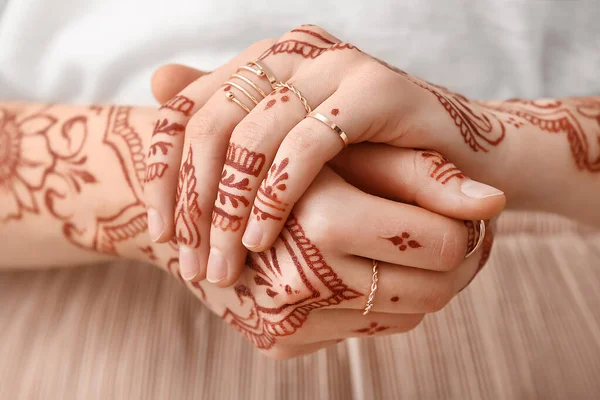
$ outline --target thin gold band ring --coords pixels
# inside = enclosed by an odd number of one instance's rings
[[[312,111],[306,116],[312,118],[313,118],[321,122],[326,125],[330,128],[339,136],[343,143],[344,148],[348,146],[348,141],[349,143],[348,137],[346,134],[339,126],[322,114],[315,112],[317,111]]]
[[[479,222],[479,229],[475,229],[478,234],[478,239],[476,245],[465,255],[465,259],[469,258],[469,257],[477,251],[481,246],[485,237],[486,231],[485,221],[481,220]]]

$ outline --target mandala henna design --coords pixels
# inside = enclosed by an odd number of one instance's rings
[[[267,349],[273,347],[278,337],[292,335],[304,324],[312,310],[339,304],[344,301],[362,296],[362,294],[348,287],[325,261],[318,248],[312,244],[295,217],[291,216],[272,249],[265,253],[250,253],[247,264],[255,275],[255,282],[260,282],[265,288],[265,292],[253,293],[246,285],[238,284],[235,289],[240,302],[235,312],[228,307],[221,317],[240,332],[258,348]],[[285,299],[278,302],[279,306],[274,305],[273,297]],[[294,265],[295,269],[290,268],[282,269],[279,265]]]
[[[236,211],[249,206],[250,202],[247,197],[247,193],[251,191],[250,183],[250,179],[258,177],[262,170],[267,159],[264,154],[253,152],[246,148],[230,142],[226,155],[225,164],[219,185],[217,200],[213,211],[212,220],[212,225],[224,231],[236,231],[241,229],[243,216],[236,214]]]
[[[464,174],[452,163],[440,154],[436,152],[424,151],[420,155],[425,159],[432,160],[432,165],[429,171],[430,176],[442,184],[445,184],[449,181],[455,178],[460,180],[465,178]]]
[[[390,329],[390,327],[386,326],[381,326],[376,322],[371,322],[368,327],[352,331],[352,332],[364,334],[371,336],[377,333]]]
[[[409,247],[414,249],[422,247],[419,243],[415,240],[410,239],[410,234],[406,232],[402,232],[401,236],[395,236],[384,239],[389,241],[401,251],[406,251]]]
[[[257,193],[256,200],[253,210],[253,214],[260,220],[272,219],[281,221],[282,217],[275,214],[285,214],[287,205],[279,197],[280,193],[284,192],[287,188],[286,182],[289,177],[288,173],[285,171],[289,163],[289,158],[285,158],[279,165],[279,167],[275,162],[271,167],[266,178],[261,185]]]
[[[191,113],[194,107],[195,102],[186,97],[181,95],[177,95],[168,101],[159,108],[159,110],[167,109],[173,111],[181,113],[187,117],[191,116]]]
[[[185,245],[191,248],[199,248],[201,241],[199,229],[197,223],[201,215],[201,211],[198,202],[198,195],[196,192],[196,183],[195,168],[193,162],[193,152],[190,146],[186,160],[181,167],[176,194],[175,225],[176,223],[176,238],[178,243]]]
[[[57,123],[57,119],[42,112],[36,113],[24,118],[19,118],[14,114],[8,111],[0,109],[0,198],[3,206],[0,212],[0,222],[6,222],[13,219],[20,220],[24,213],[38,214],[40,208],[33,193],[42,189],[48,176],[51,172],[55,162],[55,157],[48,148],[47,131]],[[31,148],[36,149],[35,159],[28,156],[26,151]]]

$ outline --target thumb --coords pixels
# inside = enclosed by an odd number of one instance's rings
[[[173,97],[183,89],[194,81],[207,73],[188,66],[177,64],[168,64],[158,68],[154,73],[151,80],[151,85],[153,96],[161,105]]]
[[[330,166],[347,181],[362,190],[371,194],[402,202],[414,204],[447,217],[465,220],[486,220],[497,216],[506,206],[506,198],[503,192],[491,186],[470,179],[455,166],[438,153],[426,150],[402,149],[387,145],[364,143],[350,146],[330,162]]]

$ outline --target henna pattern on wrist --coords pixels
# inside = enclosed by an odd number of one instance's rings
[[[305,322],[312,310],[330,306],[362,296],[359,292],[348,287],[326,262],[317,247],[312,244],[295,217],[291,216],[273,247],[267,252],[250,254],[246,263],[255,275],[255,281],[263,283],[257,288],[265,288],[263,292],[253,293],[249,287],[239,283],[235,288],[239,302],[237,309],[226,308],[222,318],[240,332],[257,347],[261,349],[272,348],[278,337],[293,335]],[[277,302],[280,306],[274,306],[273,299],[280,297],[286,300]],[[281,265],[295,266],[295,270],[291,268],[281,269]]]
[[[176,195],[175,221],[177,242],[191,248],[198,248],[201,243],[201,235],[197,224],[201,215],[201,211],[198,202],[198,195],[196,192],[196,183],[195,168],[193,162],[193,152],[190,146],[186,160],[181,166]]]
[[[243,218],[235,212],[247,207],[251,204],[247,197],[247,193],[252,191],[250,184],[250,179],[255,179],[260,175],[266,161],[265,154],[253,152],[246,148],[231,142],[227,150],[225,164],[219,185],[217,198],[212,216],[212,225],[224,231],[238,231],[241,227]]]
[[[3,206],[0,212],[0,221],[23,218],[26,213],[33,215],[46,211],[48,216],[60,221],[65,238],[77,247],[111,255],[119,255],[119,247],[126,242],[146,244],[145,238],[141,238],[147,229],[142,200],[142,181],[145,168],[143,149],[139,134],[129,125],[130,107],[109,107],[80,109],[80,114],[61,117],[56,116],[52,105],[27,114],[18,116],[0,109],[0,193]],[[99,208],[95,216],[78,211],[82,205],[97,201],[106,179],[111,179],[112,188],[119,190],[122,201],[109,207]],[[105,161],[120,166],[121,174],[108,178],[99,176],[92,169],[91,165],[101,165]],[[90,120],[105,121],[103,133],[94,135],[90,134]]]
[[[464,174],[452,163],[439,153],[431,151],[423,151],[421,155],[423,159],[431,160],[432,164],[429,171],[430,177],[443,184],[445,184],[454,178],[461,180],[465,178]]]
[[[482,103],[488,108],[503,113],[513,115],[545,132],[554,134],[565,133],[569,144],[572,156],[578,169],[593,172],[600,172],[600,100],[596,98],[581,98],[570,100],[541,100],[533,101],[529,100],[513,99],[504,102],[494,103]]]
[[[401,251],[403,252],[407,250],[409,247],[415,249],[423,247],[420,243],[415,240],[410,239],[410,235],[408,232],[404,232],[399,236],[395,236],[387,238],[382,238],[389,241]]]
[[[382,326],[380,325],[376,322],[371,322],[368,327],[360,329],[355,330],[351,331],[355,333],[365,334],[369,336],[375,335],[375,334],[389,329],[392,327],[386,326]]]
[[[257,193],[255,203],[252,211],[258,220],[267,220],[265,219],[281,220],[283,215],[287,210],[287,205],[279,198],[279,194],[285,192],[287,188],[286,182],[289,177],[288,173],[285,171],[289,163],[289,158],[284,158],[279,165],[273,163],[266,178],[262,183]]]

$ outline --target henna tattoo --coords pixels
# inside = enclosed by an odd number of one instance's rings
[[[333,116],[337,116],[339,113],[339,109],[335,108],[331,110],[331,113]]]
[[[196,192],[196,183],[195,168],[193,162],[193,152],[190,146],[186,160],[181,167],[176,194],[176,205],[175,214],[176,234],[177,242],[192,248],[198,248],[201,242],[201,238],[197,222],[201,215],[201,211],[198,202],[198,195]]]
[[[42,112],[34,114],[28,117],[17,119],[13,113],[0,109],[0,196],[3,206],[0,212],[0,222],[5,222],[12,219],[17,220],[21,219],[25,213],[39,214],[39,208],[35,196],[35,192],[41,190],[45,183],[47,177],[51,172],[55,162],[55,158],[48,146],[47,131],[57,123],[57,119]],[[33,148],[38,150],[35,159],[28,157],[27,150]]]
[[[357,329],[352,332],[364,334],[371,336],[375,334],[386,330],[391,328],[388,326],[381,326],[376,322],[371,322],[367,328]]]
[[[430,176],[442,184],[445,184],[454,178],[461,180],[465,178],[464,174],[452,163],[439,153],[428,151],[423,151],[420,156],[433,162],[429,171]]]
[[[147,183],[159,178],[163,177],[168,167],[168,163],[158,162],[148,164],[143,182]]]
[[[399,297],[397,296],[393,296],[390,300],[393,302],[397,302],[399,301]]]
[[[282,87],[279,91],[274,91],[269,95],[272,96],[276,96],[278,92],[280,94],[284,94],[288,92],[290,90],[286,87]],[[265,106],[264,110],[268,110],[269,109],[275,105],[277,101],[276,99],[270,99]],[[284,95],[279,99],[284,103],[289,101],[290,99],[288,95]]]
[[[292,32],[303,33],[308,34],[322,41],[326,44],[331,45],[337,43],[326,38],[320,34],[311,30],[298,28],[291,31]]]
[[[572,156],[578,169],[593,172],[600,172],[600,129],[584,129],[582,125],[590,120],[595,121],[600,128],[600,101],[592,98],[576,100],[574,106],[569,106],[558,100],[540,101],[513,99],[497,104],[484,103],[486,108],[515,116],[546,132],[555,134],[560,133],[566,133]],[[577,118],[576,114],[584,119]]]
[[[152,138],[152,142],[147,156],[149,160],[159,152],[165,157],[168,153],[169,149],[174,145],[168,141],[168,137],[172,137],[181,134],[185,133],[185,125],[178,123],[172,123],[166,118],[156,120],[154,127]],[[148,183],[163,177],[169,165],[164,162],[149,162],[145,172],[143,182]],[[177,107],[187,111],[186,101],[176,98],[184,96],[177,96],[160,108],[167,108],[178,111]],[[167,139],[161,140],[155,138],[161,135],[166,135]]]
[[[504,123],[493,113],[486,112],[485,108],[461,95],[453,92],[442,86],[433,84],[415,77],[398,68],[391,65],[375,57],[369,56],[376,61],[390,70],[400,75],[417,86],[433,94],[444,108],[460,132],[464,140],[474,152],[488,152],[490,147],[494,147],[500,144],[505,137],[506,129]]]
[[[148,245],[148,246],[141,247],[141,246],[138,247],[141,252],[151,261],[157,261],[158,259],[155,254],[152,246]]]
[[[168,109],[177,112],[179,112],[188,117],[190,116],[195,104],[192,100],[186,97],[181,95],[177,95],[168,101],[159,108],[159,110]]]
[[[230,214],[225,211],[219,207],[215,207],[213,211],[212,218],[211,222],[213,226],[222,230],[223,231],[230,231],[235,232],[239,230],[241,226],[242,217]]]
[[[295,217],[291,216],[273,247],[267,253],[250,253],[247,264],[255,275],[255,282],[261,282],[264,292],[254,293],[245,285],[239,283],[235,288],[239,304],[235,311],[226,307],[222,317],[257,347],[263,349],[269,349],[275,344],[278,337],[292,335],[304,324],[312,310],[334,305],[362,296],[362,294],[348,287],[325,261],[318,248],[312,244]],[[278,306],[272,304],[275,296],[285,296],[285,304]],[[295,270],[290,269],[282,270],[279,265],[295,265]]]
[[[285,158],[279,165],[273,163],[266,178],[261,185],[257,193],[256,200],[252,211],[259,221],[267,219],[280,220],[283,218],[273,213],[285,214],[287,205],[279,198],[279,194],[283,192],[287,189],[286,181],[288,180],[289,176],[285,170],[289,163],[289,158]]]
[[[170,122],[166,117],[164,119],[156,121],[153,132],[153,136],[160,134],[165,134],[169,136],[174,136],[185,133],[185,125],[178,123],[174,123]]]
[[[410,235],[408,232],[404,232],[399,236],[395,236],[387,238],[382,238],[389,241],[401,251],[406,251],[409,247],[414,249],[423,247],[420,243],[415,240],[410,239]]]
[[[54,116],[52,106],[48,106],[21,118],[0,109],[0,190],[3,207],[0,211],[0,221],[22,218],[24,214],[39,214],[43,205],[50,216],[62,222],[62,231],[66,239],[74,245],[81,248],[112,255],[118,254],[118,246],[124,242],[139,238],[147,229],[144,215],[139,210],[143,208],[141,182],[145,166],[141,142],[138,134],[128,123],[130,107],[93,107],[82,109],[83,114],[61,118]],[[89,170],[90,157],[103,162],[111,161],[120,166],[122,174],[112,181],[113,186],[119,190],[123,200],[119,205],[96,210],[97,215],[91,216],[77,212],[80,204],[92,203],[98,196],[98,192],[102,186],[98,176]],[[104,133],[93,138],[94,142],[89,143],[89,119],[107,120]],[[87,151],[93,147],[95,152]]]
[[[253,152],[246,148],[230,142],[226,155],[225,166],[223,170],[218,190],[218,194],[212,217],[212,225],[224,231],[238,231],[242,225],[243,216],[235,214],[236,210],[251,205],[245,193],[253,191],[250,185],[250,177],[258,177],[262,171],[267,158],[264,154]]]
[[[299,55],[307,59],[315,59],[327,51],[357,50],[360,51],[356,46],[348,43],[337,43],[325,47],[321,47],[307,42],[293,39],[289,39],[277,43],[265,51],[259,58],[259,60],[264,60],[270,56],[274,56],[280,54]]]

